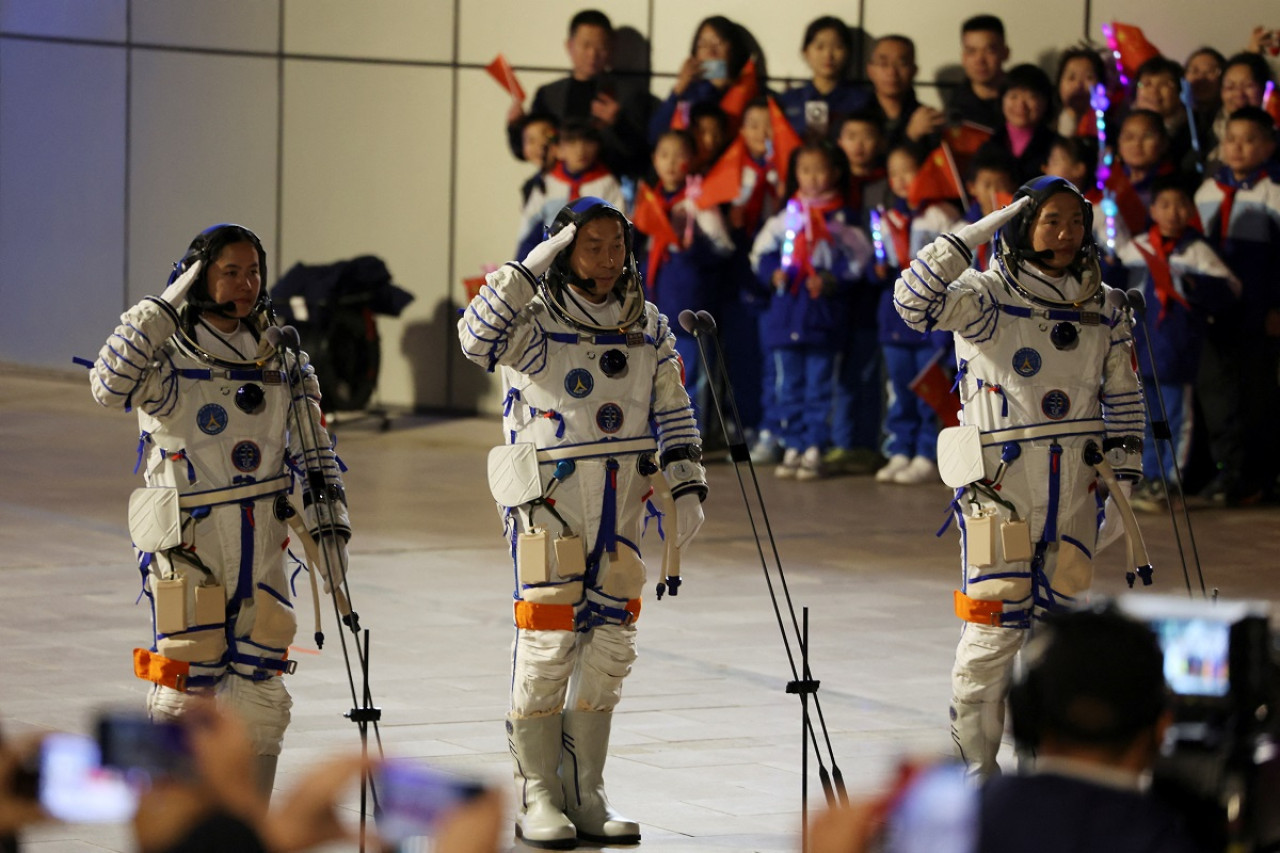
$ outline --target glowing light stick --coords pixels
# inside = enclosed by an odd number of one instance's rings
[[[1116,35],[1113,26],[1108,23],[1102,23],[1101,28],[1108,47],[1112,54],[1114,59],[1120,84],[1122,88],[1127,89],[1129,85],[1129,81],[1125,73]]]
[[[1116,220],[1118,209],[1113,192],[1106,189],[1101,205],[1104,214],[1106,234],[1106,245],[1109,253],[1114,255],[1116,244]]]
[[[800,203],[796,198],[787,202],[784,221],[785,227],[781,258],[781,265],[783,269],[790,270],[793,266],[795,242],[802,212]]]
[[[1268,81],[1265,87],[1262,99],[1260,106],[1265,110],[1266,110],[1273,94],[1275,85],[1274,81]]]
[[[870,223],[871,233],[874,249],[876,262],[882,264],[886,262],[886,258],[885,247],[883,239],[882,218],[882,208],[878,206],[870,211]]]
[[[1186,112],[1191,138],[1191,143],[1196,155],[1196,169],[1203,174],[1204,166],[1201,154],[1201,148],[1194,109],[1194,105],[1190,82],[1184,77],[1181,81],[1180,97]]]
[[[1096,174],[1096,185],[1099,190],[1103,190],[1110,176],[1111,166],[1111,155],[1107,148],[1105,121],[1105,114],[1110,105],[1105,86],[1100,83],[1095,86],[1091,96],[1090,102],[1095,118],[1095,124],[1099,147]]]

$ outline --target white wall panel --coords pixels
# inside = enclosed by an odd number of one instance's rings
[[[275,52],[278,48],[280,8],[280,0],[219,0],[215,4],[204,0],[131,0],[132,41],[138,43],[262,52]]]
[[[24,35],[125,41],[127,26],[127,0],[0,0],[0,31]]]
[[[487,64],[501,51],[513,65],[568,69],[568,59],[564,47],[570,20],[575,13],[585,8],[596,8],[608,15],[615,29],[630,28],[643,35],[647,33],[647,4],[633,0],[603,0],[586,4],[580,0],[552,0],[531,4],[525,0],[466,0],[461,6],[459,61],[469,64]],[[532,94],[528,84],[522,78],[521,83]]]
[[[305,0],[285,3],[285,51],[290,53],[404,60],[449,62],[452,56],[453,34],[453,3],[448,0],[361,0]]]
[[[383,258],[397,283],[417,296],[399,319],[378,318],[383,347],[379,391],[383,403],[443,407],[446,393],[445,348],[454,345],[447,276],[449,167],[452,154],[450,131],[451,70],[292,60],[286,63],[284,94],[284,157],[281,258],[286,268],[294,262],[325,263],[369,253]],[[485,223],[465,223],[471,227],[485,228]]]
[[[123,238],[125,57],[123,49],[4,40],[0,52],[0,231],[0,360],[69,369],[72,355],[94,357],[123,309],[124,247]]]
[[[132,119],[130,125],[130,300],[159,291],[174,261],[180,259],[191,239],[207,226],[224,222],[238,222],[260,234],[270,259],[274,259],[277,120],[277,60],[150,50],[135,50],[132,73]]]

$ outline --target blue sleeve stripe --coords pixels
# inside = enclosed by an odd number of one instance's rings
[[[113,346],[109,343],[107,345],[108,350],[122,362],[132,367],[140,372],[143,370],[143,366],[135,364],[128,359]],[[112,337],[118,337],[127,343],[129,343],[126,338],[125,338],[117,334]]]

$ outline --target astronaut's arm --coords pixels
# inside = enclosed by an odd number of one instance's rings
[[[176,372],[163,370],[156,360],[161,345],[171,337],[180,326],[177,311],[168,303],[156,297],[146,297],[122,315],[120,324],[106,341],[90,371],[91,392],[98,403],[106,407],[128,410],[136,406],[155,416],[162,417],[172,409],[177,399]]]
[[[462,350],[466,358],[491,372],[499,365],[510,366],[524,373],[537,373],[545,364],[547,344],[539,324],[532,321],[528,309],[535,294],[535,278],[523,264],[511,262],[486,275],[486,280],[459,320],[457,327]]]
[[[1146,426],[1146,420],[1141,382],[1134,368],[1134,345],[1131,320],[1121,314],[1112,329],[1110,345],[1105,361],[1100,399],[1105,426],[1104,451],[1119,479],[1141,480],[1142,468],[1142,444]]]
[[[894,285],[894,307],[907,325],[918,331],[948,330],[979,343],[990,337],[994,332],[999,315],[998,303],[988,295],[980,273],[971,270],[972,251],[952,234],[944,234],[923,248],[901,273]]]
[[[288,454],[295,468],[304,472],[302,483],[303,518],[308,531],[317,538],[329,535],[349,539],[351,534],[346,495],[342,478],[342,465],[333,448],[333,441],[323,424],[319,383],[304,351],[297,359],[288,354],[285,368],[291,371],[290,386],[296,396],[289,410],[288,427],[289,446]],[[299,424],[297,417],[306,419]]]
[[[707,492],[705,469],[701,463],[701,437],[689,396],[682,382],[683,367],[675,348],[675,338],[664,315],[658,315],[657,335],[658,362],[654,378],[653,399],[653,418],[656,428],[660,454],[659,462],[676,498],[692,492],[704,500]],[[650,305],[646,310],[657,313]]]

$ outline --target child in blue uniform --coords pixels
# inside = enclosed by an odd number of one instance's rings
[[[849,289],[873,254],[869,239],[853,222],[843,200],[843,161],[830,142],[810,142],[795,150],[788,173],[788,206],[765,224],[752,249],[752,265],[759,279],[774,289],[764,326],[764,344],[774,349],[777,374],[777,399],[787,451],[775,472],[779,477],[809,480],[824,476],[822,450],[829,437],[828,419],[836,359],[844,336]]]

